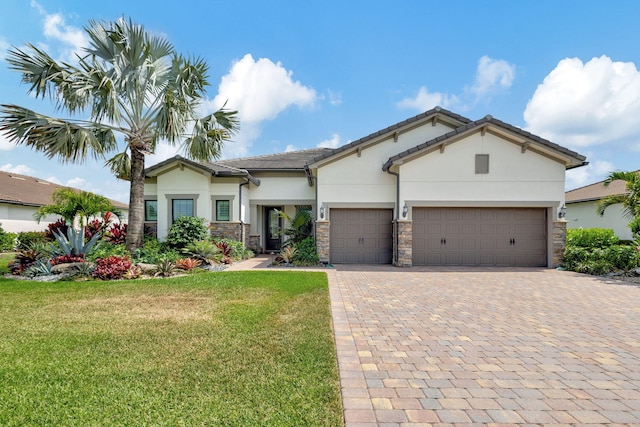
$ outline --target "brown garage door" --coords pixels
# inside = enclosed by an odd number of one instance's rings
[[[414,208],[412,213],[413,219],[413,265],[459,265],[482,266],[547,266],[546,209],[526,208]]]
[[[330,262],[337,263],[387,264],[392,262],[392,209],[330,209]]]

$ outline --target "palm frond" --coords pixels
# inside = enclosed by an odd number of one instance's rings
[[[124,180],[130,180],[131,172],[131,159],[127,151],[117,154],[106,161],[105,164],[117,178]]]
[[[48,158],[59,157],[62,161],[81,163],[89,155],[94,158],[102,158],[104,154],[113,150],[117,145],[112,129],[98,123],[88,123],[83,126],[73,121],[50,117],[19,106],[2,104],[0,108],[0,131],[4,132],[9,140],[17,144],[27,146],[44,153]]]
[[[602,217],[607,208],[613,205],[618,204],[624,204],[626,201],[626,195],[614,195],[603,198],[596,204],[596,213]]]
[[[218,158],[222,149],[223,142],[231,138],[238,128],[237,112],[225,110],[221,109],[212,114],[200,119],[195,120],[191,138],[187,138],[183,144],[183,150],[188,157],[196,160],[205,161]]]

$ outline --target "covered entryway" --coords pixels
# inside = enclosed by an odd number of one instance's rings
[[[330,259],[331,263],[368,264],[389,264],[392,260],[392,235],[393,229],[392,225],[393,213],[392,209],[331,209],[330,226]]]
[[[412,259],[413,265],[505,266],[536,267],[547,266],[547,217],[545,208],[439,208],[413,208],[413,234]]]

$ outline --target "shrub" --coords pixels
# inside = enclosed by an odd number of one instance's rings
[[[193,242],[183,249],[184,253],[194,258],[211,265],[219,263],[222,261],[223,256],[218,247],[213,242],[206,240],[200,240]]]
[[[44,232],[32,231],[28,231],[26,232],[19,232],[17,236],[16,245],[16,250],[23,250],[27,249],[35,242],[46,243],[46,237]]]
[[[612,229],[592,228],[581,228],[577,229],[571,229],[567,230],[567,238],[566,242],[567,246],[575,246],[593,248],[603,248],[618,244],[619,238],[614,233]]]
[[[142,248],[137,249],[134,254],[134,258],[138,263],[157,264],[162,259],[169,259],[173,261],[181,258],[183,256],[177,251],[169,247],[167,243],[159,242],[156,238],[145,240]]]
[[[43,260],[49,257],[50,253],[48,245],[44,242],[34,241],[36,242],[31,243],[30,247],[19,251],[14,260],[9,263],[9,268],[12,274],[19,275],[32,266],[38,261]]]
[[[45,236],[46,240],[50,241],[54,241],[55,237],[53,233],[54,231],[59,233],[65,236],[69,227],[64,219],[61,218],[56,221],[47,225],[47,230],[45,230]]]
[[[128,257],[111,256],[106,258],[96,260],[96,267],[92,273],[92,277],[103,280],[117,280],[122,278],[132,269],[133,265],[131,261]]]
[[[182,216],[174,221],[169,230],[166,241],[170,247],[178,249],[184,248],[195,241],[209,240],[209,232],[207,227],[204,223],[204,219],[202,218],[187,216]]]
[[[255,255],[252,250],[247,249],[245,245],[241,241],[230,239],[215,239],[215,243],[223,242],[227,244],[231,249],[230,257],[234,260],[239,260],[251,258]]]
[[[50,260],[50,262],[52,266],[54,265],[70,263],[82,262],[86,261],[84,256],[72,255],[61,255],[55,257]]]
[[[297,266],[314,266],[319,264],[319,258],[317,254],[315,238],[309,237],[300,242],[296,245],[297,253],[293,260],[293,264]]]
[[[297,254],[297,249],[295,246],[291,245],[292,246],[287,246],[281,249],[279,256],[284,263],[288,265],[291,265],[293,260]]]
[[[223,241],[219,241],[215,243],[215,245],[218,249],[220,253],[220,262],[223,264],[231,264],[233,260],[232,260],[231,256],[232,252],[232,248],[227,242]]]
[[[13,233],[7,232],[3,229],[0,222],[0,252],[5,252],[12,251],[14,247],[17,234]]]
[[[122,257],[131,255],[126,249],[125,244],[105,244],[104,242],[100,242],[100,243],[94,246],[90,252],[86,256],[88,260],[94,261],[100,258],[106,258],[110,256],[118,256]]]
[[[169,277],[175,274],[177,268],[175,263],[168,259],[161,259],[156,265],[152,272],[154,277]]]

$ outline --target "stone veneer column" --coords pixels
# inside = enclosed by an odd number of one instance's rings
[[[553,237],[552,248],[553,252],[552,257],[552,263],[551,267],[555,268],[559,266],[563,263],[564,259],[564,254],[566,243],[566,237],[567,221],[563,220],[558,221],[554,221],[553,226]]]
[[[330,260],[330,221],[324,220],[316,220],[316,244],[317,252],[320,262],[324,263],[328,263]]]
[[[397,254],[396,266],[401,267],[412,267],[412,221],[397,221]]]
[[[218,238],[225,238],[235,240],[241,240],[241,230],[242,224],[235,222],[212,222],[209,227],[210,231],[211,237]]]

